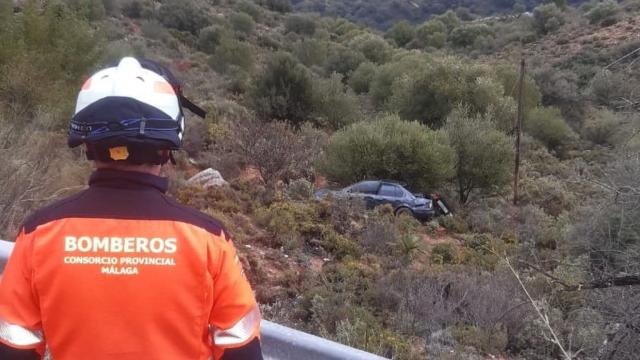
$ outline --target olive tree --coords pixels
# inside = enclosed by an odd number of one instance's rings
[[[393,49],[389,43],[381,37],[373,34],[364,34],[354,37],[349,43],[349,47],[360,51],[368,61],[378,64],[383,64],[390,60],[393,50]]]
[[[182,0],[171,0],[162,3],[157,14],[158,20],[166,27],[189,32],[195,35],[203,28],[209,25],[209,19],[204,12],[190,1]]]
[[[386,36],[391,39],[395,42],[398,47],[403,47],[413,40],[415,34],[415,30],[413,26],[407,21],[400,21],[395,24],[387,31]]]
[[[491,73],[490,69],[484,66],[467,64],[454,58],[445,57],[430,60],[422,69],[414,68],[407,74],[394,79],[391,89],[392,93],[386,104],[387,111],[398,112],[403,119],[410,120],[416,120],[433,127],[441,126],[449,114],[458,104],[462,103],[469,107],[469,111],[485,114],[489,108],[494,107],[498,104],[504,93],[502,86]]]
[[[511,178],[511,167],[513,163],[513,153],[512,142],[508,136],[495,128],[492,120],[489,116],[471,115],[467,108],[457,108],[448,118],[444,128],[449,138],[450,143],[456,155],[455,172],[454,176],[460,203],[467,203],[472,192],[476,191],[489,192],[498,191],[508,184]]]
[[[447,38],[447,29],[446,25],[442,22],[438,20],[431,20],[426,22],[417,29],[415,37],[418,46],[422,47],[426,47],[441,48],[445,45]]]
[[[281,52],[275,54],[268,63],[262,74],[257,78],[253,96],[253,104],[259,116],[268,119],[286,120],[294,124],[300,124],[308,118],[312,108],[312,79],[307,68],[302,65],[289,53]]]
[[[547,34],[553,32],[557,30],[564,24],[565,20],[564,14],[561,9],[556,4],[552,3],[541,5],[535,8],[533,13],[534,17],[534,26],[537,32],[542,35]]]
[[[562,146],[568,144],[575,136],[574,132],[567,124],[562,115],[559,109],[551,107],[539,107],[532,110],[528,113],[524,123],[524,127],[525,131],[544,144],[550,149],[557,149]]]
[[[327,79],[316,79],[313,83],[313,109],[317,118],[318,124],[336,130],[354,122],[360,119],[361,115],[357,98],[351,89],[343,83],[341,75],[335,73]]]
[[[447,180],[452,174],[452,167],[455,157],[444,132],[432,130],[416,122],[406,122],[401,120],[399,116],[389,114],[372,121],[365,121],[356,123],[335,133],[330,139],[325,151],[324,157],[320,163],[321,170],[332,180],[344,185],[365,179],[395,179],[405,181],[412,189],[426,191]]]

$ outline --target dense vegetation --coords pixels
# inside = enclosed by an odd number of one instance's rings
[[[183,152],[178,154],[178,165],[166,170],[173,181],[172,194],[179,200],[223,220],[231,231],[266,318],[396,359],[479,359],[489,355],[531,359],[635,359],[640,348],[640,227],[638,80],[638,32],[640,2],[589,1],[576,9],[558,2],[516,4],[532,10],[531,16],[473,21],[474,15],[485,15],[517,5],[510,1],[420,2],[433,7],[418,18],[388,12],[387,3],[400,12],[405,2],[325,2],[346,7],[371,4],[385,16],[377,25],[390,27],[384,34],[347,20],[292,12],[292,4],[285,0],[150,1],[146,0],[28,1],[15,9],[11,0],[0,0],[0,212],[0,237],[13,237],[27,212],[82,187],[90,169],[79,152],[65,150],[65,129],[81,79],[107,62],[125,55],[146,56],[165,63],[182,79],[187,93],[210,111],[205,121],[189,117]],[[313,200],[314,182],[342,186],[374,176],[406,181],[413,192],[442,193],[456,214],[421,224],[384,206],[369,212],[359,201]],[[519,205],[511,203],[514,123],[517,110],[518,59],[523,52],[528,58],[523,97],[524,129]],[[205,189],[185,182],[195,172],[208,166],[220,170],[230,185]],[[311,5],[311,1],[294,2],[295,9]]]
[[[348,0],[336,1],[314,0],[292,0],[295,9],[300,11],[315,12],[327,16],[337,16],[349,19],[355,22],[360,22],[379,29],[386,29],[400,21],[405,20],[415,23],[423,22],[432,16],[438,15],[453,9],[463,20],[470,20],[476,17],[484,17],[502,14],[520,13],[532,9],[541,3],[552,2],[566,6],[567,0],[471,0],[437,1],[429,0],[407,1],[363,0]],[[568,2],[573,4],[584,2],[579,0]]]

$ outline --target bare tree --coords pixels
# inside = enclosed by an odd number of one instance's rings
[[[300,130],[296,130],[286,123],[277,121],[271,122],[264,122],[254,119],[249,119],[240,124],[237,124],[234,130],[235,138],[235,151],[240,154],[245,163],[256,168],[264,181],[275,189],[279,181],[287,182],[291,179],[298,177],[312,177],[312,168],[316,158],[320,154],[323,143],[326,139],[326,135],[308,125],[303,126]]]

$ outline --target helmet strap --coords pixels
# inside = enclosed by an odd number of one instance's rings
[[[146,164],[157,165],[163,165],[170,161],[174,162],[172,152],[166,149],[160,149],[147,146],[123,145],[119,146],[103,144],[86,144],[86,156],[88,160],[107,162],[117,162],[128,163],[138,165]],[[121,148],[125,148],[126,157],[116,156],[114,159],[114,149],[120,150],[117,153],[122,153]]]

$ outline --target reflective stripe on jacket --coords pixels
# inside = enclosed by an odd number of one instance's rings
[[[260,314],[251,288],[244,276],[232,242],[219,222],[201,213],[178,204],[163,194],[167,188],[167,179],[147,174],[99,169],[92,175],[89,189],[37,212],[25,222],[0,283],[0,342],[16,348],[35,348],[56,360],[99,359],[137,360],[141,359],[202,360],[223,358],[226,349],[231,353],[248,344],[255,348],[259,333]]]

